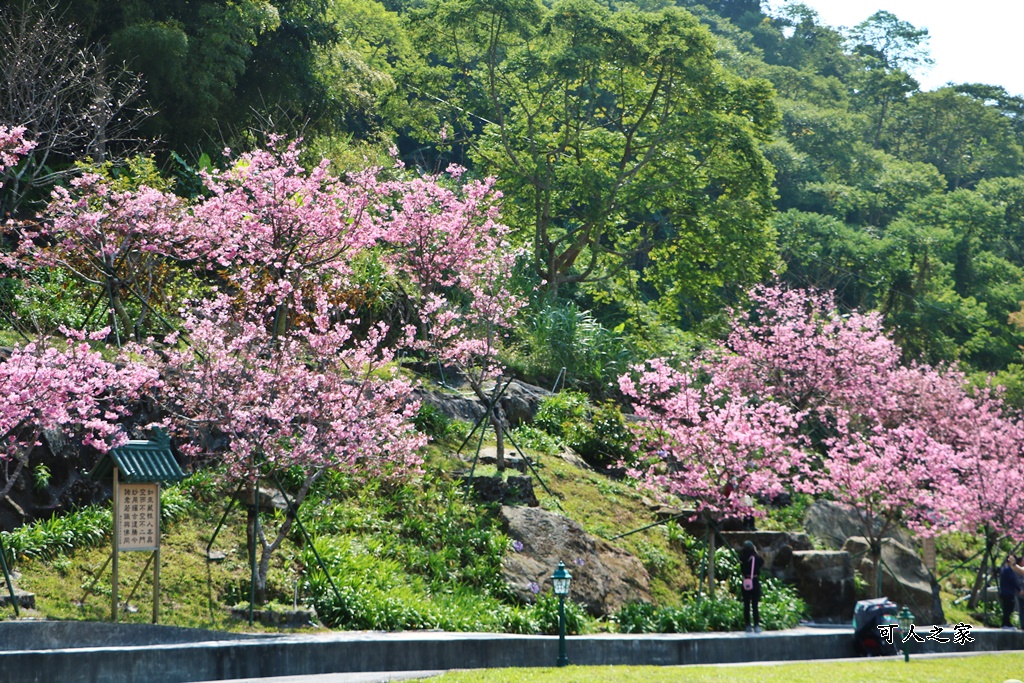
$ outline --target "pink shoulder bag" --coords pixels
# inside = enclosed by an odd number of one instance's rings
[[[755,567],[755,563],[756,557],[752,555],[751,560],[751,569],[749,578],[743,578],[743,590],[750,591],[754,590],[754,582],[753,582]]]

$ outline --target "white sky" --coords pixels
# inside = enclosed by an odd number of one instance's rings
[[[915,74],[923,90],[930,90],[950,82],[978,82],[1003,86],[1010,94],[1024,96],[1024,0],[799,0],[817,11],[822,23],[834,26],[854,26],[879,10],[885,10],[919,28],[927,28],[930,34],[929,47],[935,64],[929,71]],[[770,6],[777,7],[787,3],[782,0],[771,0]]]

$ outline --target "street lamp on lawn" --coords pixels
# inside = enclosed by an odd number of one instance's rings
[[[561,667],[568,665],[568,660],[566,652],[565,637],[565,616],[564,609],[565,599],[569,592],[572,576],[566,569],[564,563],[560,561],[552,577],[552,581],[554,593],[559,597],[559,653],[556,666]]]
[[[906,605],[901,607],[897,617],[903,640],[903,649],[905,662],[909,662],[910,637],[909,636],[910,630],[913,624],[913,615]]]

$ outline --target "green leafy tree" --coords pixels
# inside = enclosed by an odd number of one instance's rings
[[[628,266],[644,269],[663,297],[676,302],[693,301],[698,308],[715,288],[758,279],[774,263],[768,220],[771,210],[771,169],[758,147],[776,120],[770,87],[763,81],[743,80],[725,71],[715,60],[712,36],[688,13],[672,8],[657,12],[610,11],[589,0],[566,0],[549,10],[531,2],[478,2],[438,2],[417,17],[419,35],[430,42],[432,53],[451,68],[461,109],[451,109],[456,129],[472,135],[472,157],[483,172],[496,174],[507,196],[506,217],[523,229],[532,246],[532,267],[551,295],[568,285],[610,277]]]
[[[887,151],[903,159],[933,164],[947,180],[949,188],[971,187],[984,178],[1019,175],[1024,169],[1024,150],[1010,120],[998,110],[973,97],[959,93],[953,88],[948,87],[934,91],[915,94],[892,120],[883,139],[883,145]]]
[[[324,88],[317,75],[315,47],[334,39],[326,18],[327,0],[190,0],[62,0],[68,17],[82,27],[88,40],[108,47],[115,58],[146,78],[148,101],[158,112],[146,130],[180,150],[200,145],[249,143],[245,130],[251,127],[289,132],[324,124],[329,107]]]

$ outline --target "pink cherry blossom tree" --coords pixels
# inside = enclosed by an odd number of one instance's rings
[[[385,329],[374,327],[359,339],[352,321],[343,317],[345,311],[322,304],[307,323],[295,323],[284,335],[275,333],[275,310],[241,303],[223,294],[212,301],[199,302],[183,322],[192,346],[167,353],[167,403],[177,424],[193,433],[218,432],[230,438],[227,451],[221,454],[231,478],[244,483],[251,502],[257,496],[261,475],[272,478],[287,469],[304,471],[303,480],[281,522],[271,533],[260,523],[253,507],[249,507],[250,552],[259,548],[256,584],[256,601],[265,601],[270,559],[292,529],[298,509],[314,483],[329,469],[347,471],[362,477],[403,477],[419,468],[419,450],[425,440],[410,423],[417,404],[410,400],[412,386],[387,367],[394,353],[383,344]],[[200,442],[188,449],[200,454]]]
[[[906,372],[903,380],[896,385],[904,398],[900,401],[910,416],[898,415],[893,419],[914,419],[914,414],[928,417],[918,421],[934,438],[951,445],[957,451],[953,462],[961,486],[953,490],[957,513],[963,527],[982,530],[986,548],[974,585],[970,606],[976,605],[990,564],[998,561],[993,554],[1000,538],[1007,536],[1021,541],[1024,527],[1024,509],[1019,502],[1024,496],[1024,424],[1020,415],[1008,407],[994,390],[987,387],[968,387],[967,378],[960,372],[949,370],[941,374],[933,372]]]
[[[494,180],[474,181],[451,187],[466,170],[453,164],[447,172],[452,181],[434,175],[388,185],[394,202],[383,239],[389,248],[387,259],[400,277],[402,290],[409,299],[410,320],[418,334],[412,348],[432,354],[440,363],[452,365],[466,378],[471,389],[485,406],[496,402],[502,368],[497,354],[516,313],[526,304],[508,285],[514,264],[521,252],[508,242],[509,227],[500,223],[498,201],[502,195],[493,189]],[[489,417],[496,434],[498,469],[505,469],[501,408],[495,405]],[[490,396],[486,391],[487,382],[494,382]]]
[[[638,383],[627,377],[620,382],[624,392],[635,400],[637,413],[649,421],[641,432],[646,453],[657,455],[647,469],[634,472],[644,483],[699,500],[704,510],[729,511],[715,486],[726,474],[737,478],[730,492],[790,486],[801,491],[823,493],[852,507],[860,519],[880,578],[880,539],[897,523],[923,534],[1008,522],[1005,491],[989,490],[989,484],[1002,485],[1021,464],[1017,424],[997,401],[968,392],[963,374],[921,366],[900,367],[898,347],[886,336],[876,315],[839,314],[829,296],[770,286],[752,292],[752,311],[735,315],[731,333],[719,346],[695,360],[687,373],[669,372],[663,360],[649,365],[649,375]],[[743,468],[771,467],[782,478],[762,480],[754,489],[744,489]],[[666,414],[682,416],[677,423],[663,426]],[[649,433],[663,430],[672,438],[652,439]],[[775,453],[782,461],[759,462]],[[671,477],[676,470],[684,473],[679,483]],[[1019,495],[1019,485],[1009,485],[1009,491]],[[676,444],[684,444],[682,463]],[[708,438],[707,446],[694,437]]]
[[[385,366],[395,358],[384,326],[361,323],[345,300],[355,285],[350,264],[362,252],[375,245],[382,229],[374,212],[376,179],[368,173],[347,183],[327,173],[326,162],[308,171],[299,164],[299,147],[273,139],[269,148],[239,157],[228,171],[206,176],[208,196],[190,209],[179,230],[192,238],[186,252],[222,280],[213,298],[197,301],[184,311],[182,329],[190,345],[167,353],[168,380],[167,403],[179,428],[217,431],[230,437],[224,459],[230,476],[245,485],[250,501],[257,498],[261,475],[298,467],[305,477],[276,531],[269,532],[249,507],[249,542],[256,569],[256,601],[265,602],[270,558],[290,532],[298,509],[314,483],[329,469],[347,469],[368,476],[375,474],[405,475],[419,465],[418,449],[423,441],[412,426],[411,385]]]
[[[726,373],[719,373],[702,382],[694,375],[709,369],[701,366],[680,371],[661,358],[634,368],[635,375],[626,375],[619,379],[620,390],[634,402],[636,413],[643,421],[638,431],[648,456],[643,466],[627,469],[627,475],[636,478],[646,486],[692,500],[709,528],[707,569],[709,593],[714,595],[714,541],[718,519],[723,515],[760,515],[752,506],[754,496],[774,497],[783,492],[789,481],[803,466],[804,455],[795,437],[799,415],[783,403],[760,400],[728,384]]]
[[[45,338],[23,345],[15,346],[0,364],[0,394],[4,399],[0,404],[0,455],[4,472],[0,499],[5,499],[27,463],[31,450],[39,444],[43,431],[57,429],[80,435],[84,444],[104,452],[123,443],[127,438],[119,421],[130,412],[129,405],[159,384],[156,372],[132,360],[123,359],[118,364],[105,360],[99,352],[92,349],[85,334],[65,329],[66,339]],[[100,330],[91,340],[105,336],[108,330]]]
[[[142,332],[141,322],[151,311],[151,293],[160,275],[157,271],[168,264],[168,258],[179,255],[190,237],[180,230],[182,202],[171,193],[144,185],[131,189],[119,189],[110,181],[95,173],[85,173],[71,180],[70,187],[57,187],[45,212],[34,222],[24,221],[12,227],[19,246],[4,262],[24,272],[45,268],[59,269],[93,292],[96,304],[103,302],[110,315],[109,324],[119,345],[123,339],[139,339]],[[128,300],[135,300],[136,317],[129,312]]]
[[[815,453],[814,476],[795,483],[801,490],[822,492],[852,507],[860,519],[876,570],[876,588],[881,575],[881,538],[899,523],[923,534],[968,527],[978,518],[965,502],[968,485],[962,466],[970,455],[946,432],[935,428],[947,418],[945,401],[964,401],[969,413],[975,409],[968,399],[960,373],[942,373],[926,366],[900,367],[898,346],[885,334],[878,315],[840,314],[829,295],[769,286],[753,292],[754,310],[740,318],[724,345],[723,367],[736,383],[764,399],[783,402],[801,411],[801,432]]]
[[[122,443],[127,438],[118,421],[128,414],[130,404],[158,384],[157,373],[132,359],[122,358],[116,364],[107,360],[89,345],[108,333],[104,328],[90,337],[81,331],[61,330],[61,337],[44,336],[23,345],[15,345],[0,362],[0,459],[3,469],[0,499],[5,499],[27,463],[31,450],[37,445],[44,430],[58,429],[79,434],[85,444],[103,452]],[[24,139],[24,127],[0,127],[0,171],[17,162],[17,157],[30,151],[34,144]]]
[[[417,406],[411,397],[412,385],[399,375],[395,361],[400,352],[428,349],[472,363],[491,356],[491,342],[479,336],[478,324],[497,306],[507,307],[498,241],[502,231],[493,223],[489,183],[470,183],[464,188],[441,188],[436,178],[382,181],[371,171],[340,178],[329,173],[326,162],[307,170],[300,164],[300,147],[273,138],[268,148],[239,157],[227,171],[206,176],[208,196],[189,208],[178,230],[192,239],[182,254],[199,262],[219,280],[216,296],[198,301],[184,311],[182,332],[191,345],[168,352],[167,401],[180,427],[215,429],[230,437],[226,460],[231,475],[255,495],[261,475],[287,468],[305,471],[304,480],[276,532],[268,532],[250,510],[250,548],[259,547],[257,599],[264,599],[270,557],[290,531],[297,506],[326,469],[346,469],[360,476],[405,476],[418,470],[423,439],[410,423]],[[354,264],[372,258],[383,262],[410,302],[411,315],[396,327],[372,320],[358,306],[366,286]],[[447,246],[452,250],[437,258],[427,250]]]

